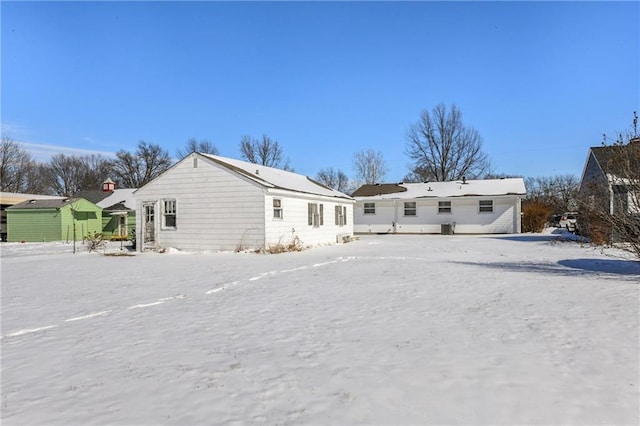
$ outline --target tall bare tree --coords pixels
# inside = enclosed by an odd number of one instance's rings
[[[367,150],[359,151],[354,155],[353,164],[355,175],[355,179],[365,184],[372,184],[379,183],[384,180],[387,172],[387,167],[381,152],[369,149]]]
[[[547,177],[529,177],[525,179],[527,191],[526,201],[534,201],[545,206],[549,207],[552,213],[560,214],[564,212],[576,210],[576,200],[579,184],[579,179],[574,175],[567,174]]]
[[[419,120],[408,129],[407,136],[406,154],[413,160],[412,172],[419,180],[448,181],[464,178],[477,178],[490,171],[490,163],[487,156],[482,149],[482,139],[477,130],[464,124],[460,110],[453,104],[449,109],[442,103],[433,108],[431,112],[423,111]]]
[[[191,153],[198,152],[207,154],[218,155],[219,151],[217,147],[210,141],[206,139],[202,139],[199,141],[195,138],[190,138],[186,143],[184,148],[177,151],[177,157],[180,159],[185,157],[191,154]]]
[[[263,135],[261,140],[250,138],[252,137],[246,135],[241,138],[240,149],[242,158],[252,163],[285,170],[294,171],[290,164],[289,159],[284,157],[283,149],[277,140],[273,140],[268,135]]]
[[[11,137],[3,135],[0,144],[0,190],[8,192],[26,192],[29,186],[28,179],[30,170],[35,167],[35,163],[31,156],[31,154],[18,143],[14,141]]]
[[[328,167],[320,170],[317,174],[315,179],[319,182],[331,188],[344,193],[346,193],[350,190],[349,183],[349,179],[347,175],[341,170],[337,170],[332,167]]]
[[[72,196],[81,190],[94,189],[100,189],[101,183],[112,174],[112,161],[99,154],[95,154],[80,156],[60,154],[53,155],[46,169],[45,176],[34,175],[34,179],[39,178],[41,179],[46,178],[52,192],[59,195]]]
[[[134,154],[123,150],[116,152],[116,158],[113,163],[113,170],[114,180],[118,183],[120,187],[131,188],[138,188],[148,183],[170,168],[171,162],[168,152],[155,144],[140,141]]]

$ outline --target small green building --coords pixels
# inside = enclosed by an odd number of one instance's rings
[[[97,232],[102,232],[102,208],[83,198],[66,198],[62,199],[42,200],[29,200],[13,206],[6,209],[7,219],[7,241],[12,242],[23,242],[72,241],[75,233],[75,241],[82,241],[85,236]]]

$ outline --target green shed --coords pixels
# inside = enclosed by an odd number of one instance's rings
[[[7,217],[7,241],[12,242],[22,242],[73,241],[75,232],[75,241],[81,241],[87,234],[102,231],[102,208],[83,198],[66,198],[50,200],[29,200],[13,206],[6,209]]]

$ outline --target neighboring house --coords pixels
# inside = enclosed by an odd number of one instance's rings
[[[214,155],[194,153],[183,159],[157,178],[135,191],[137,243],[138,250],[153,250],[171,247],[188,251],[264,249],[281,244],[287,245],[297,241],[303,246],[335,243],[353,235],[353,198],[296,173]]]
[[[636,214],[640,213],[640,138],[634,138],[626,145],[619,145],[596,147],[590,147],[581,178],[579,190],[581,194],[599,199],[606,203],[603,207],[608,210],[610,214]]]
[[[23,202],[32,199],[44,200],[45,199],[62,199],[63,197],[44,195],[20,193],[0,192],[0,237],[2,241],[7,241],[7,220],[6,209],[12,206]]]
[[[81,191],[76,195],[92,202],[102,208],[102,234],[105,239],[116,240],[128,240],[130,233],[135,229],[135,200],[133,194],[136,189],[116,189],[112,181],[108,180],[103,183],[103,190],[85,190]]]
[[[75,241],[81,241],[90,233],[101,232],[101,215],[102,209],[93,203],[82,198],[61,198],[57,199],[31,199],[15,205],[6,209],[8,232],[8,242],[22,242],[73,241],[75,232]]]
[[[364,185],[354,192],[353,196],[356,200],[354,215],[354,232],[359,233],[403,233],[448,234],[455,233],[472,234],[521,233],[521,200],[526,194],[524,180],[520,178],[509,179],[467,180],[444,182],[405,183]]]

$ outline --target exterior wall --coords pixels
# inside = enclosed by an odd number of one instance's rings
[[[442,224],[453,225],[455,233],[472,234],[520,233],[520,198],[515,196],[469,197],[432,199],[368,201],[363,199],[356,202],[355,211],[355,233],[417,233],[440,234]],[[479,200],[493,200],[493,213],[479,212]],[[404,203],[416,201],[416,216],[404,216]],[[438,201],[451,201],[451,213],[438,213]],[[364,202],[375,202],[375,214],[364,214]]]
[[[297,237],[302,245],[332,244],[341,241],[341,236],[353,236],[353,200],[337,200],[333,198],[286,192],[271,191],[266,195],[264,216],[265,220],[265,238],[267,246],[281,244],[286,245],[290,243]],[[323,224],[317,227],[308,224],[308,203],[323,204]],[[344,225],[336,225],[335,212],[336,205],[347,210],[346,221]],[[280,199],[282,208],[282,218],[274,218],[273,199]]]
[[[76,210],[75,215],[75,237],[76,241],[82,241],[87,234],[97,232],[101,232],[102,228],[102,220],[101,222],[102,209],[94,204],[84,199],[80,199],[60,209],[61,215],[61,239],[66,241],[73,240],[74,236],[73,232],[74,228],[72,209]]]
[[[8,241],[13,242],[25,241],[30,242],[65,241],[70,241],[74,239],[73,217],[71,208],[77,209],[76,216],[75,237],[76,241],[82,241],[87,234],[101,231],[101,209],[88,201],[82,199],[60,209],[7,209]]]
[[[137,248],[142,251],[145,245],[143,231],[144,214],[143,205],[146,201],[155,201],[155,214],[156,248],[165,248],[172,247],[184,250],[234,250],[242,248],[264,247],[265,207],[264,190],[256,184],[237,176],[220,166],[201,158],[197,158],[197,167],[194,163],[194,157],[187,157],[164,174],[135,192]],[[176,228],[167,228],[162,225],[162,202],[166,199],[176,199]]]
[[[58,241],[63,240],[61,229],[61,218],[60,212],[55,209],[22,210],[10,209],[6,211],[7,215],[7,241],[12,242],[39,242]]]
[[[107,212],[103,212],[102,217],[102,232],[105,239],[110,239],[113,237],[120,237],[118,230],[119,220],[119,216],[113,216]],[[127,216],[127,239],[130,237],[131,233],[136,227],[136,216],[134,211],[130,211]]]

